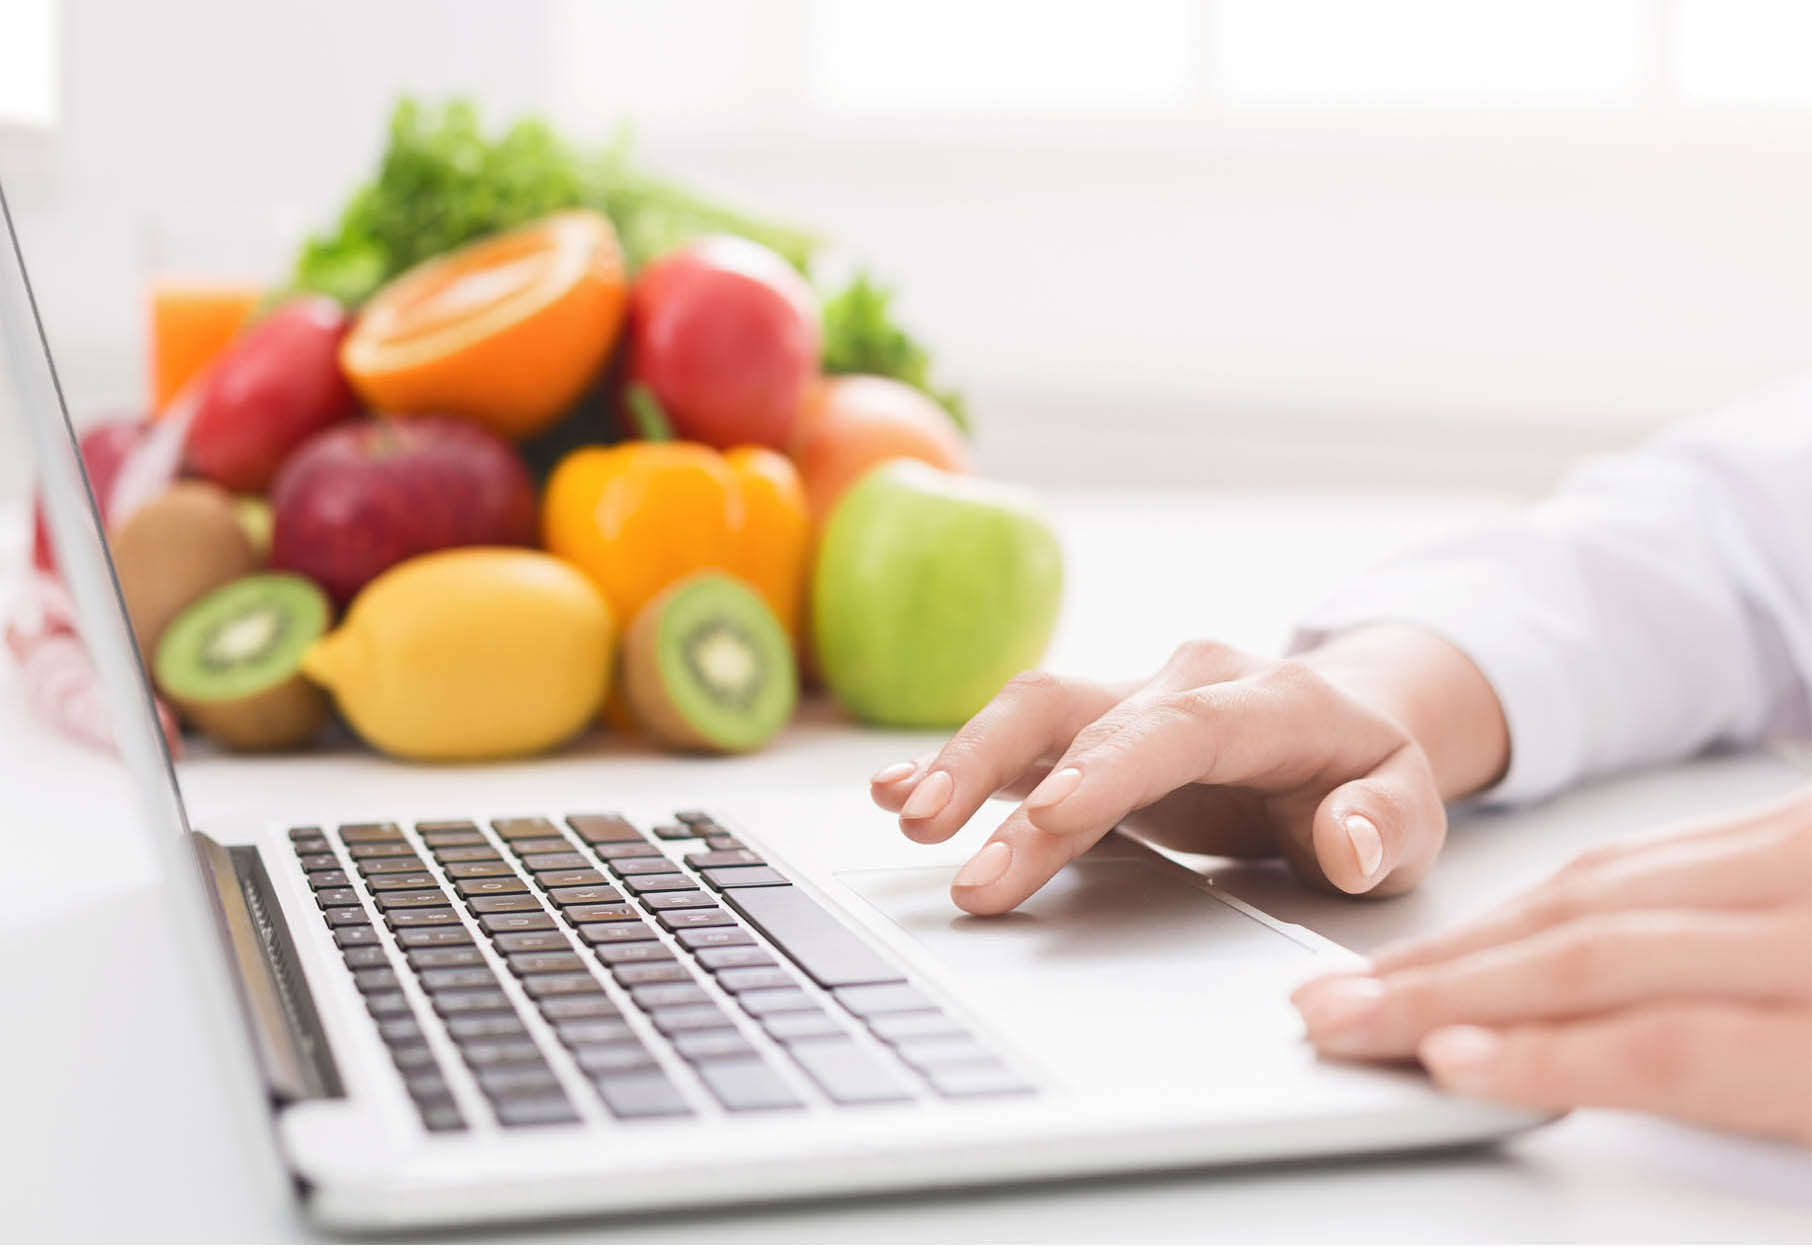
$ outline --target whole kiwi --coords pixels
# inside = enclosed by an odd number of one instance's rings
[[[147,671],[151,669],[158,641],[171,622],[186,608],[211,591],[257,570],[261,560],[241,521],[233,497],[212,484],[182,480],[132,512],[108,539],[113,562],[136,642]]]

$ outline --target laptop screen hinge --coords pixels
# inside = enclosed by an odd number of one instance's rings
[[[224,847],[201,832],[192,834],[210,889],[260,1063],[273,1099],[279,1103],[344,1095],[342,1086],[292,939],[273,894],[271,883],[256,849],[250,846]]]

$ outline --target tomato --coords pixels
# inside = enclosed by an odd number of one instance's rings
[[[269,485],[284,457],[312,433],[357,414],[359,404],[340,367],[337,353],[351,323],[338,303],[323,296],[293,299],[254,325],[224,352],[202,385],[186,448],[188,464],[196,474],[236,493],[262,493]]]
[[[949,472],[968,473],[973,469],[968,445],[946,412],[923,392],[895,379],[866,375],[829,376],[813,386],[804,404],[791,452],[804,483],[814,519],[821,524],[844,493],[872,468],[894,458],[914,459]]]
[[[727,236],[704,239],[659,258],[645,268],[632,289],[629,329],[630,379],[649,387],[680,437],[719,448],[755,444],[783,450],[791,440],[800,403],[817,372],[821,346],[819,314],[812,288],[778,254],[751,241]]]
[[[139,418],[132,417],[105,421],[89,428],[80,435],[79,444],[82,462],[99,513],[105,522],[114,483],[124,463],[144,434],[146,422]],[[46,517],[40,501],[35,511],[34,526],[33,565],[41,571],[55,573],[58,567]]]

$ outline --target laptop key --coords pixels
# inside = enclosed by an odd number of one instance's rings
[[[869,1103],[911,1100],[911,1094],[903,1080],[893,1071],[849,1040],[802,1040],[789,1046],[790,1055],[832,1100],[842,1104]]]
[[[903,981],[904,976],[874,949],[796,885],[725,890],[723,898],[780,948],[815,982],[826,988]]]
[[[563,1095],[541,1095],[529,1097],[515,1097],[501,1098],[493,1101],[493,1110],[501,1124],[507,1127],[520,1127],[569,1124],[579,1121],[578,1115]]]
[[[695,889],[696,883],[691,877],[677,873],[634,875],[623,877],[622,886],[628,891],[639,896],[647,893],[666,892]]]
[[[392,1060],[400,1071],[410,1073],[439,1068],[432,1050],[426,1043],[416,1043],[396,1046],[391,1049]]]
[[[417,829],[426,845],[434,848],[471,846],[488,844],[484,836],[474,825],[462,825],[455,827],[440,827],[432,828],[428,825],[418,824]]]
[[[343,949],[343,958],[348,968],[355,971],[380,967],[386,967],[390,965],[388,956],[382,947],[378,945],[356,946]]]
[[[549,898],[563,910],[572,906],[616,903],[623,901],[623,895],[616,889],[605,884],[575,886],[549,886]]]
[[[638,921],[588,924],[580,925],[579,932],[581,938],[594,945],[642,941],[650,939],[654,933],[648,925]]]
[[[418,1105],[424,1126],[431,1132],[442,1132],[462,1130],[466,1129],[466,1124],[457,1106],[452,1101],[443,1101]]]
[[[393,930],[409,928],[429,928],[459,923],[459,913],[449,906],[431,908],[413,908],[390,911],[384,916],[387,923]]]
[[[626,963],[668,962],[673,960],[673,953],[666,945],[654,940],[622,944],[606,944],[593,947],[593,952],[602,962],[613,967]]]
[[[567,816],[567,823],[580,838],[590,844],[635,842],[643,840],[641,833],[626,819],[618,814],[576,814]]]
[[[465,928],[456,926],[439,926],[441,927],[408,928],[394,933],[398,943],[406,949],[418,949],[449,945],[469,945],[473,943],[471,935]]]
[[[431,991],[430,999],[436,1012],[444,1016],[513,1013],[513,1007],[508,997],[502,991],[494,989]]]
[[[292,838],[293,849],[299,855],[306,855],[332,852],[331,844],[322,835],[298,839]]]
[[[709,850],[720,852],[744,849],[747,848],[741,841],[730,835],[707,836],[706,843]]]
[[[750,939],[740,947],[722,947],[702,948],[697,951],[697,960],[701,966],[715,973],[731,968],[774,966],[775,960],[768,951],[757,946]]]
[[[668,1035],[690,1030],[720,1029],[732,1026],[731,1020],[715,1005],[696,1005],[675,1007],[650,1011],[649,1016],[657,1029]]]
[[[608,877],[593,868],[571,870],[538,871],[533,873],[536,882],[549,889],[577,886],[607,885]]]
[[[419,890],[436,887],[440,882],[432,875],[424,870],[404,873],[374,876],[366,879],[366,887],[374,892],[401,890]]]
[[[401,839],[401,832],[395,824],[387,823],[357,823],[342,825],[337,829],[340,839],[348,844],[393,841]]]
[[[692,973],[676,962],[632,963],[612,968],[612,973],[617,983],[625,987],[631,987],[647,984],[692,982]]]
[[[417,1021],[412,1017],[379,1020],[378,1029],[381,1037],[385,1042],[393,1047],[401,1045],[419,1043],[423,1042],[423,1034]]]
[[[1030,1083],[1010,1070],[1005,1064],[997,1060],[991,1063],[958,1065],[936,1068],[926,1072],[927,1079],[941,1095],[953,1098],[1029,1094],[1035,1090]]]
[[[936,1003],[919,989],[909,984],[896,984],[838,988],[833,994],[842,1005],[852,1013],[863,1018],[888,1014],[917,1012],[936,1009]]]
[[[817,1003],[802,990],[795,988],[775,988],[750,991],[737,996],[737,1003],[749,1014],[758,1018],[776,1014],[819,1009]]]
[[[493,820],[491,826],[501,839],[509,841],[531,838],[544,838],[558,835],[557,830],[549,820],[539,817],[518,817]]]
[[[676,909],[687,909],[716,906],[716,900],[711,894],[695,889],[681,891],[650,894],[643,903],[653,910]]]
[[[465,1015],[449,1017],[443,1020],[448,1032],[457,1044],[463,1045],[474,1042],[486,1042],[526,1038],[528,1034],[522,1021],[513,1014]]]
[[[352,906],[328,907],[323,912],[323,917],[328,925],[335,928],[370,923],[370,916],[361,904]]]
[[[633,906],[619,902],[618,903],[573,905],[562,907],[562,912],[569,922],[577,924],[604,923],[620,923],[639,919],[639,913]]]
[[[311,887],[317,891],[325,889],[344,888],[351,882],[344,872],[336,868],[327,870],[308,870],[307,877]]]
[[[693,952],[736,946],[750,946],[754,944],[752,936],[742,928],[725,926],[692,929],[678,932],[678,939],[682,946]]]
[[[571,952],[572,946],[564,935],[557,931],[511,932],[496,936],[494,942],[497,949],[507,954],[539,952]]]
[[[608,861],[620,859],[643,858],[656,852],[652,846],[638,838],[632,842],[604,843],[594,843],[590,847],[594,854]]]
[[[409,965],[418,972],[449,967],[485,966],[485,961],[482,955],[473,945],[465,945],[418,948],[409,950],[406,955]]]
[[[546,973],[571,973],[584,971],[587,965],[582,958],[572,952],[550,952],[546,953],[522,953],[510,954],[507,958],[509,967],[517,976]]]
[[[838,1022],[822,1010],[805,1012],[784,1013],[769,1015],[761,1020],[763,1028],[772,1039],[789,1046],[797,1042],[829,1038],[844,1038],[847,1034]]]
[[[955,1066],[998,1063],[998,1058],[971,1037],[954,1038],[932,1038],[906,1041],[899,1044],[897,1050],[902,1059],[914,1068],[928,1073],[937,1069]]]
[[[608,997],[599,993],[595,995],[557,995],[544,998],[539,1001],[540,1009],[544,1017],[551,1022],[575,1020],[609,1020],[621,1018],[621,1013]]]
[[[706,928],[723,928],[735,926],[735,919],[721,908],[714,907],[707,909],[668,910],[657,913],[656,918],[662,927],[671,932],[681,932]]]
[[[446,895],[436,888],[429,890],[398,890],[377,894],[376,901],[380,910],[387,911],[401,909],[446,906],[448,900]]]
[[[659,1065],[645,1047],[636,1042],[616,1043],[573,1048],[572,1055],[575,1063],[589,1075],[596,1076],[654,1068]]]
[[[631,996],[637,1006],[647,1010],[678,1006],[712,1004],[713,998],[696,984],[669,983],[640,985],[631,989]]]
[[[530,886],[518,877],[511,875],[502,877],[458,880],[454,885],[456,893],[463,899],[482,897],[527,894]]]
[[[469,1066],[476,1070],[490,1067],[531,1065],[543,1062],[539,1048],[533,1041],[525,1038],[467,1042],[460,1046],[461,1055]]]
[[[919,1039],[968,1037],[969,1032],[963,1024],[938,1011],[933,1010],[911,1013],[879,1015],[866,1020],[871,1032],[884,1041],[895,1044]]]
[[[510,849],[519,855],[555,853],[573,853],[572,845],[562,837],[543,837],[510,841]]]
[[[693,1112],[678,1089],[665,1074],[657,1070],[600,1076],[593,1081],[600,1097],[615,1116],[627,1119],[689,1115]]]
[[[730,1029],[682,1032],[671,1039],[675,1049],[686,1061],[695,1062],[727,1058],[755,1056],[756,1050],[741,1033]]]
[[[400,987],[400,980],[392,969],[386,967],[359,970],[354,973],[354,982],[360,991],[366,993],[394,991]]]
[[[418,977],[423,988],[430,992],[446,990],[494,988],[497,981],[488,968],[480,966],[440,968],[423,972]]]
[[[559,852],[524,855],[521,859],[525,867],[533,871],[543,871],[577,869],[583,869],[589,866],[588,860],[577,852]]]
[[[599,1019],[560,1020],[554,1024],[556,1033],[562,1042],[570,1047],[616,1045],[635,1040],[635,1033],[629,1025],[620,1019]]]
[[[726,1109],[736,1112],[797,1108],[802,1107],[802,1101],[765,1062],[758,1058],[704,1062],[695,1067],[701,1079]]]
[[[511,933],[554,930],[556,925],[553,919],[544,913],[495,914],[484,915],[479,918],[480,925],[488,934],[495,935]]]
[[[480,844],[440,848],[434,851],[434,856],[443,864],[450,864],[486,861],[501,861],[501,855],[488,844]]]
[[[697,852],[686,854],[684,860],[687,865],[696,869],[730,868],[744,866],[765,866],[760,856],[746,849],[731,850]]]
[[[620,876],[647,875],[674,871],[672,860],[659,856],[616,858],[609,861],[611,871]]]
[[[406,995],[400,991],[368,993],[364,998],[368,1010],[375,1018],[388,1018],[412,1015],[412,1009]]]
[[[419,1101],[433,1101],[450,1099],[451,1093],[441,1073],[436,1069],[415,1072],[406,1076],[404,1082],[411,1097]]]
[[[681,840],[692,839],[702,834],[697,832],[690,826],[683,824],[656,825],[652,830],[656,837],[663,840]]]
[[[375,875],[422,872],[424,865],[419,858],[412,855],[391,857],[369,858],[356,864],[359,871],[366,876]]]
[[[797,983],[791,975],[777,967],[745,967],[724,969],[715,976],[719,987],[734,994],[763,989],[788,989],[797,987]]]
[[[354,860],[362,860],[388,857],[413,856],[413,850],[407,842],[397,840],[391,841],[348,845],[348,853]]]
[[[520,979],[523,990],[533,999],[561,996],[592,995],[600,992],[598,981],[588,972],[571,973],[547,973],[524,975]]]
[[[475,1073],[476,1080],[486,1093],[494,1097],[525,1093],[554,1091],[560,1089],[558,1079],[543,1061],[531,1065],[495,1066],[478,1069]]]
[[[358,946],[374,946],[380,944],[380,938],[375,929],[367,923],[351,926],[344,926],[334,930],[334,937],[337,945],[342,949]]]
[[[292,842],[323,836],[323,832],[321,828],[313,826],[290,828],[288,835]]]
[[[778,872],[766,866],[739,866],[707,869],[702,872],[705,882],[714,889],[723,889],[735,887],[751,887],[774,886],[788,884],[789,880]]]
[[[336,887],[317,890],[315,894],[318,905],[322,908],[360,904],[361,900],[357,891],[350,887]]]
[[[301,855],[299,859],[301,865],[305,871],[331,870],[337,868],[339,864],[337,856],[330,852],[321,852]]]
[[[515,878],[514,869],[508,864],[499,860],[456,863],[447,866],[446,871],[449,877],[458,880],[464,880],[499,877]]]
[[[476,914],[543,912],[541,902],[530,894],[525,892],[486,896],[480,896],[468,899],[469,908]]]

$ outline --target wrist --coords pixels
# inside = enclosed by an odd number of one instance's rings
[[[1509,762],[1509,732],[1503,709],[1489,681],[1464,652],[1434,632],[1412,625],[1379,623],[1336,634],[1298,657],[1336,688],[1397,723],[1425,753],[1443,799],[1453,799],[1485,789],[1503,776]]]

